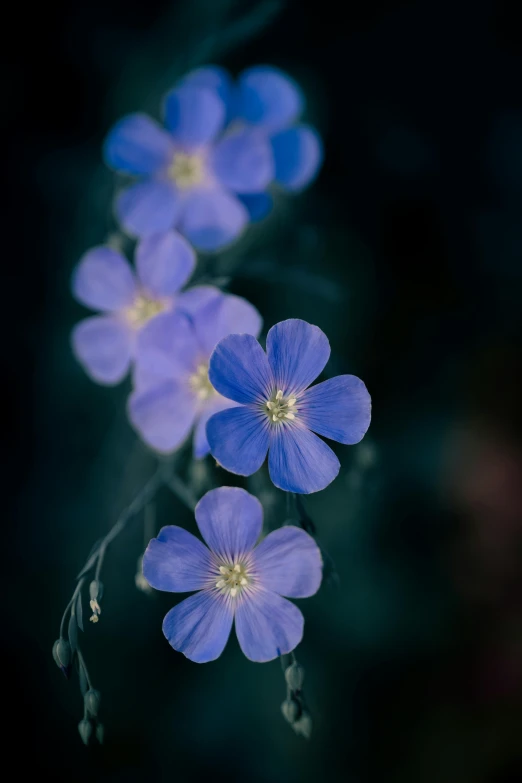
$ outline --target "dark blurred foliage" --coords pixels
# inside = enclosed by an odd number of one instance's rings
[[[7,205],[4,299],[4,478],[15,501],[5,520],[4,568],[3,681],[15,698],[4,713],[13,736],[9,746],[20,772],[44,773],[56,781],[150,781],[247,780],[251,783],[313,781],[396,781],[402,783],[511,783],[522,779],[522,321],[522,38],[516,2],[376,2],[287,2],[278,14],[278,2],[83,1],[9,9],[14,19],[4,26],[3,111],[9,130]],[[134,574],[144,535],[138,519],[109,551],[104,569],[105,597],[101,622],[86,629],[85,652],[101,696],[106,745],[85,749],[76,730],[82,704],[76,683],[66,683],[50,656],[59,621],[87,552],[151,472],[154,460],[137,442],[125,419],[126,386],[105,390],[88,381],[69,353],[69,330],[83,312],[69,297],[71,267],[85,249],[104,240],[111,227],[111,175],[101,165],[100,146],[109,125],[127,110],[155,111],[160,95],[184,70],[211,60],[234,70],[266,61],[292,72],[308,94],[308,117],[323,133],[327,160],[317,182],[302,196],[281,200],[274,215],[218,261],[221,274],[235,270],[230,288],[254,301],[269,325],[288,317],[302,317],[322,327],[333,344],[329,373],[352,372],[364,378],[374,399],[374,418],[368,436],[357,448],[337,448],[344,468],[336,483],[305,502],[340,576],[339,588],[327,587],[305,604],[306,634],[297,656],[306,669],[306,690],[315,725],[310,742],[294,735],[279,713],[285,689],[279,662],[259,666],[245,660],[232,640],[218,662],[198,667],[172,651],[161,635],[161,618],[173,602],[168,595],[145,596],[134,588]],[[182,505],[163,491],[157,502],[161,522],[195,526]],[[253,481],[269,508],[264,474]],[[268,523],[281,525],[285,510],[275,507]]]

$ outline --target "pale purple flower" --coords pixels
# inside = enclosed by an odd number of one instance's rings
[[[91,378],[101,384],[112,385],[121,381],[127,374],[135,355],[137,337],[144,326],[160,314],[178,309],[190,314],[219,294],[213,287],[201,286],[180,294],[180,290],[190,277],[195,267],[195,254],[188,242],[175,231],[143,239],[137,246],[135,254],[135,272],[121,253],[108,246],[95,247],[83,256],[73,274],[72,291],[76,299],[87,307],[99,311],[98,315],[84,319],[75,326],[72,333],[72,344],[75,355]]]
[[[250,221],[248,211],[237,195],[243,193],[262,193],[274,177],[274,160],[270,143],[265,134],[248,127],[230,128],[222,135],[226,121],[226,107],[218,92],[205,86],[183,84],[167,94],[163,108],[165,129],[145,114],[132,114],[119,121],[109,133],[104,146],[104,155],[107,165],[119,172],[139,178],[138,182],[123,190],[117,198],[115,207],[118,220],[131,236],[144,237],[176,227],[198,249],[210,251],[219,249],[236,239]]]
[[[195,508],[196,521],[207,546],[185,529],[175,526],[164,527],[156,538],[149,543],[143,559],[143,574],[154,589],[171,592],[197,592],[174,607],[164,618],[163,631],[172,647],[197,663],[209,662],[219,657],[227,642],[234,622],[239,644],[246,657],[255,662],[265,662],[292,651],[302,639],[304,619],[299,609],[285,598],[304,598],[314,595],[320,587],[322,576],[322,561],[319,549],[311,536],[297,527],[287,526],[274,531],[255,546],[262,529],[262,507],[258,500],[243,489],[223,487],[207,492]]]
[[[268,333],[265,354],[258,342],[250,335],[232,334],[219,342],[210,358],[209,377],[215,389],[225,397],[240,405],[211,416],[207,425],[207,436],[212,454],[225,469],[240,475],[250,475],[259,469],[267,456],[271,479],[277,487],[290,492],[307,494],[324,489],[338,475],[340,463],[333,451],[315,433],[345,444],[355,444],[361,440],[369,427],[371,415],[371,398],[363,382],[353,375],[342,375],[308,388],[325,367],[330,355],[330,346],[326,335],[317,327],[296,318],[277,323]]]
[[[129,399],[128,410],[130,420],[144,441],[158,452],[169,453],[178,448],[194,428],[194,456],[201,459],[209,450],[206,434],[206,424],[210,416],[235,404],[216,392],[208,380],[208,365],[211,352],[221,338],[233,332],[240,332],[256,336],[260,333],[262,321],[258,311],[248,302],[238,296],[220,294],[188,318],[178,312],[159,316],[143,329],[137,340],[134,379],[135,389]]]

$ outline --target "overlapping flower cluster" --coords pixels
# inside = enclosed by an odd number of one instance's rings
[[[328,486],[341,468],[336,455],[318,435],[349,445],[362,439],[370,423],[370,397],[362,381],[348,374],[309,387],[322,372],[331,354],[328,339],[319,328],[297,319],[285,320],[268,330],[265,353],[257,341],[262,329],[262,317],[249,302],[210,285],[189,285],[197,265],[196,250],[216,250],[236,239],[249,222],[270,210],[273,184],[295,191],[310,183],[323,157],[319,137],[311,127],[298,123],[305,102],[297,85],[274,67],[254,67],[242,73],[236,83],[219,67],[206,67],[193,72],[164,98],[165,129],[143,114],[128,115],[111,130],[105,143],[105,158],[111,168],[138,179],[119,192],[114,209],[123,229],[136,240],[133,267],[121,252],[108,245],[91,249],[81,260],[73,276],[73,294],[83,304],[99,313],[80,322],[72,332],[74,354],[94,381],[109,385],[119,383],[131,371],[133,388],[128,401],[128,418],[146,444],[160,454],[172,454],[193,434],[193,455],[200,460],[210,451],[221,467],[245,477],[259,470],[266,457],[273,485],[291,493],[313,493]],[[196,507],[196,520],[209,549],[182,528],[168,526],[151,542],[143,558],[143,574],[151,586],[164,591],[200,591],[174,608],[165,618],[164,632],[173,647],[199,663],[217,658],[225,646],[234,620],[242,651],[254,661],[265,661],[293,650],[302,637],[303,619],[300,611],[283,597],[305,597],[316,592],[321,582],[322,557],[312,537],[292,526],[272,532],[255,548],[263,524],[260,503],[243,490],[223,487],[208,493]]]
[[[132,114],[119,121],[110,132],[105,142],[104,153],[107,164],[114,170],[138,180],[121,190],[114,205],[117,218],[126,232],[133,237],[146,237],[175,228],[199,250],[215,251],[237,239],[251,220],[259,219],[271,209],[270,187],[275,184],[290,191],[300,190],[313,179],[322,161],[321,139],[313,128],[298,121],[305,106],[300,88],[287,75],[270,66],[253,67],[243,72],[235,84],[224,69],[212,66],[199,69],[187,75],[165,98],[163,106],[164,128],[145,114]]]

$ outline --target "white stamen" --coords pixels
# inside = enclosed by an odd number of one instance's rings
[[[236,589],[235,587],[231,589],[230,592],[231,597],[236,597],[237,593],[237,587]]]
[[[247,579],[244,577],[240,580],[240,584],[243,586],[247,585],[248,583]]]
[[[226,574],[228,573],[228,569],[225,567],[220,565],[219,570],[221,574]]]
[[[239,564],[235,564],[234,569],[232,569],[236,572],[241,572],[241,566]]]
[[[276,400],[281,400],[283,396],[283,392],[282,390],[278,390],[276,396]]]
[[[222,579],[215,583],[217,588],[221,588],[225,587],[226,582],[224,582],[226,581]]]
[[[291,419],[291,420],[295,419],[295,414],[291,412],[289,412],[285,414],[285,418]]]

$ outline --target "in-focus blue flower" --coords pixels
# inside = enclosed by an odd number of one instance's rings
[[[110,385],[120,382],[127,373],[135,354],[137,336],[146,323],[161,313],[178,309],[191,314],[216,296],[216,289],[205,286],[197,287],[182,294],[178,292],[191,276],[195,265],[195,254],[188,242],[175,231],[143,239],[137,246],[135,256],[136,274],[124,256],[109,246],[99,246],[87,252],[80,261],[73,274],[72,291],[77,300],[88,307],[100,311],[101,314],[83,320],[73,328],[72,341],[74,353],[90,377],[98,383]]]
[[[314,540],[300,528],[287,526],[272,532],[255,547],[262,530],[262,506],[256,498],[240,488],[221,487],[207,493],[198,503],[195,510],[196,521],[207,546],[184,529],[176,526],[166,526],[149,544],[143,559],[143,574],[154,589],[171,592],[199,591],[170,610],[163,620],[163,631],[170,644],[192,661],[202,663],[217,659],[226,645],[234,621],[239,644],[246,657],[253,661],[265,662],[292,651],[302,639],[304,619],[299,609],[284,597],[303,598],[316,594],[322,580],[322,562],[320,552]]]
[[[225,136],[221,136],[226,120],[226,105],[216,90],[203,86],[184,84],[167,94],[164,104],[165,130],[144,114],[132,114],[119,121],[109,133],[104,146],[105,161],[113,170],[140,178],[137,183],[122,191],[116,201],[117,218],[131,236],[144,237],[176,227],[197,248],[210,251],[223,247],[238,237],[249,221],[248,211],[238,197],[238,193],[262,193],[274,177],[274,161],[271,147],[266,135],[244,126],[229,129]]]
[[[255,336],[261,332],[262,321],[258,312],[247,300],[231,295],[224,295],[219,292],[207,305],[195,311],[190,319],[178,312],[160,315],[144,327],[137,339],[134,379],[135,389],[129,399],[128,412],[130,420],[144,441],[158,452],[169,453],[178,448],[195,426],[194,443],[194,457],[203,458],[209,450],[206,434],[206,424],[210,416],[233,405],[231,400],[226,399],[215,391],[208,379],[208,365],[211,352],[222,337],[239,332]]]
[[[323,153],[320,136],[312,126],[299,122],[305,107],[304,95],[294,80],[278,68],[266,64],[246,69],[240,74],[236,84],[224,69],[218,66],[208,66],[197,69],[186,76],[182,84],[215,90],[226,106],[227,120],[231,127],[245,127],[256,129],[269,139],[274,161],[274,181],[285,190],[298,191],[310,184],[321,166]],[[259,220],[271,210],[272,200],[268,192],[242,191],[240,197],[249,212],[251,220]]]
[[[306,494],[324,489],[338,474],[340,465],[336,455],[315,433],[344,444],[355,444],[361,440],[369,427],[371,415],[371,400],[363,381],[352,375],[342,375],[308,388],[321,372],[329,359],[330,349],[328,339],[319,328],[299,319],[290,319],[277,324],[267,333],[267,354],[251,335],[232,334],[220,341],[211,356],[209,370],[210,382],[220,394],[240,404],[211,417],[207,425],[207,436],[212,454],[223,467],[236,474],[250,475],[260,468],[268,452],[270,477],[276,486],[290,492]]]

